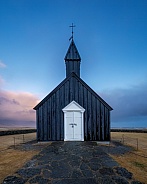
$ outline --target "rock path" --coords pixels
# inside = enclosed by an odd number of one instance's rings
[[[42,150],[39,154],[35,156],[28,162],[24,166],[24,167],[17,171],[13,176],[9,176],[5,178],[2,184],[62,184],[141,184],[141,182],[133,180],[133,175],[128,171],[124,168],[120,167],[118,163],[111,158],[103,149],[94,142],[54,142]]]

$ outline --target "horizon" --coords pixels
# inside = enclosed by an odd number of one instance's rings
[[[147,1],[143,0],[119,1],[115,0],[109,1],[99,1],[95,0],[91,1],[87,0],[79,2],[78,0],[72,1],[65,0],[61,2],[59,1],[47,0],[17,1],[10,0],[6,1],[0,1],[0,22],[1,26],[0,33],[0,38],[1,42],[0,47],[0,127],[4,124],[10,125],[17,124],[24,126],[28,124],[35,124],[35,111],[33,107],[55,88],[65,77],[65,67],[64,58],[70,44],[69,39],[72,35],[70,27],[72,23],[76,26],[74,29],[74,41],[82,60],[81,61],[81,78],[101,97],[114,109],[111,113],[111,128],[114,127],[147,127],[147,90],[147,74],[146,70],[147,66],[147,26],[146,22],[147,18]]]

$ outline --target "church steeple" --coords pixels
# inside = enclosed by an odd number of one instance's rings
[[[66,71],[66,77],[67,77],[71,74],[69,73],[75,72],[80,78],[80,66],[81,58],[74,42],[73,38],[73,36],[69,47],[65,57]]]

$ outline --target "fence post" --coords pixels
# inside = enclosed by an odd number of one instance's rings
[[[138,150],[138,138],[136,139],[137,141],[137,152]]]
[[[14,150],[15,148],[15,136],[14,138]]]
[[[24,142],[24,133],[23,135],[23,144]]]

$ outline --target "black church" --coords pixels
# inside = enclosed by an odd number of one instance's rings
[[[54,89],[37,105],[33,108],[36,110],[37,140],[39,141],[110,141],[110,111],[113,110],[100,96],[83,81],[80,77],[80,70],[81,58],[72,37],[71,42],[65,57],[66,73],[66,78]]]

